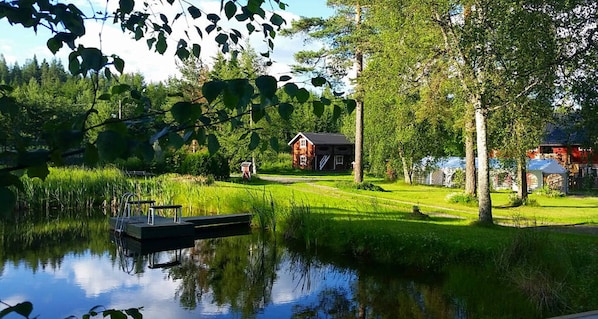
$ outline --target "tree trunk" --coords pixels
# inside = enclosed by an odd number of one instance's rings
[[[524,202],[527,200],[528,196],[527,187],[528,189],[527,181],[526,160],[527,159],[519,157],[517,161],[517,180],[519,180],[518,190],[517,194],[518,198],[522,200]]]
[[[478,167],[477,173],[479,216],[479,222],[493,224],[492,207],[490,193],[489,165],[489,161],[487,145],[487,110],[482,107],[480,98],[478,96],[478,100],[475,105],[475,116],[477,139]]]
[[[355,127],[355,158],[353,170],[354,170],[354,182],[359,183],[363,182],[363,168],[362,161],[363,157],[362,153],[363,149],[363,94],[359,91],[361,90],[358,83],[357,86],[356,107],[355,112],[356,120]],[[356,48],[355,59],[356,79],[358,79],[363,69],[363,54],[360,48]],[[356,16],[355,21],[357,30],[360,27],[361,21],[361,7],[357,1],[356,8]]]
[[[354,168],[354,183],[361,183],[363,180],[363,166],[362,162],[363,154],[362,156],[363,146],[363,102],[358,100],[356,102],[356,110],[355,108],[356,116],[355,144],[355,160],[353,170]]]
[[[405,156],[404,150],[401,147],[399,150],[399,156],[401,160],[403,171],[404,179],[405,183],[411,184],[413,183],[412,176],[410,168],[410,166]]]
[[[466,117],[465,134],[465,161],[466,159],[465,168],[465,193],[469,195],[476,195],[476,179],[475,156],[475,145],[474,141],[475,131],[475,119],[473,115]]]

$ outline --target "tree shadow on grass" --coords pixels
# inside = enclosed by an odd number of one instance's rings
[[[348,209],[328,207],[318,206],[310,207],[312,214],[316,214],[322,218],[341,219],[347,219],[356,221],[360,220],[369,221],[404,221],[406,222],[415,220],[412,217],[412,212],[406,211],[398,211],[394,210],[386,211],[357,211],[353,209]],[[451,223],[464,220],[464,218],[457,216],[451,216],[443,214],[440,216],[435,214],[440,214],[442,213],[430,212],[427,219],[421,221],[426,222],[442,222]]]

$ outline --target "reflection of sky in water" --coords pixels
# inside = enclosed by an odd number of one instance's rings
[[[130,275],[120,269],[118,262],[113,263],[107,253],[98,257],[87,253],[82,255],[65,255],[58,269],[40,267],[35,274],[23,264],[7,264],[0,279],[0,299],[7,303],[12,304],[27,300],[32,302],[34,306],[33,316],[40,314],[40,318],[62,318],[72,315],[79,317],[95,305],[103,305],[108,308],[123,309],[131,307],[143,306],[142,312],[145,318],[187,318],[192,314],[212,318],[235,318],[241,315],[230,313],[229,306],[220,306],[210,303],[213,299],[211,292],[205,293],[195,310],[184,310],[175,296],[179,281],[167,278],[165,270],[145,268],[142,274]],[[294,265],[286,258],[279,264],[275,281],[272,287],[271,301],[262,312],[257,315],[258,318],[287,318],[291,316],[293,306],[298,304],[309,305],[317,301],[318,293],[325,288],[342,287],[346,288],[355,277],[351,274],[337,273],[332,266],[320,265],[312,266],[307,274],[292,271]]]

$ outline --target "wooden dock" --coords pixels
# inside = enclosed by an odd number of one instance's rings
[[[127,217],[110,217],[109,223],[112,230],[116,229],[117,221],[122,224],[122,229],[121,233],[140,240],[169,238],[202,237],[202,233],[210,234],[211,238],[219,231],[226,233],[227,229],[233,226],[242,227],[249,227],[252,218],[252,214],[230,214],[226,215],[203,216],[183,217],[176,223],[172,217],[168,218],[157,215],[152,216],[152,220],[153,224],[148,223],[148,215],[142,215]]]

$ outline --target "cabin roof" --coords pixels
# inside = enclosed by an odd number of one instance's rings
[[[549,123],[546,128],[546,133],[542,142],[541,145],[550,146],[577,145],[584,145],[587,141],[587,134],[585,129],[575,129],[571,126],[572,127],[567,127],[556,125],[552,123]]]
[[[316,145],[353,145],[353,143],[347,139],[345,135],[337,133],[323,133],[299,132],[294,138],[289,141],[288,145],[292,145],[294,143],[300,138],[306,138],[311,144]]]

